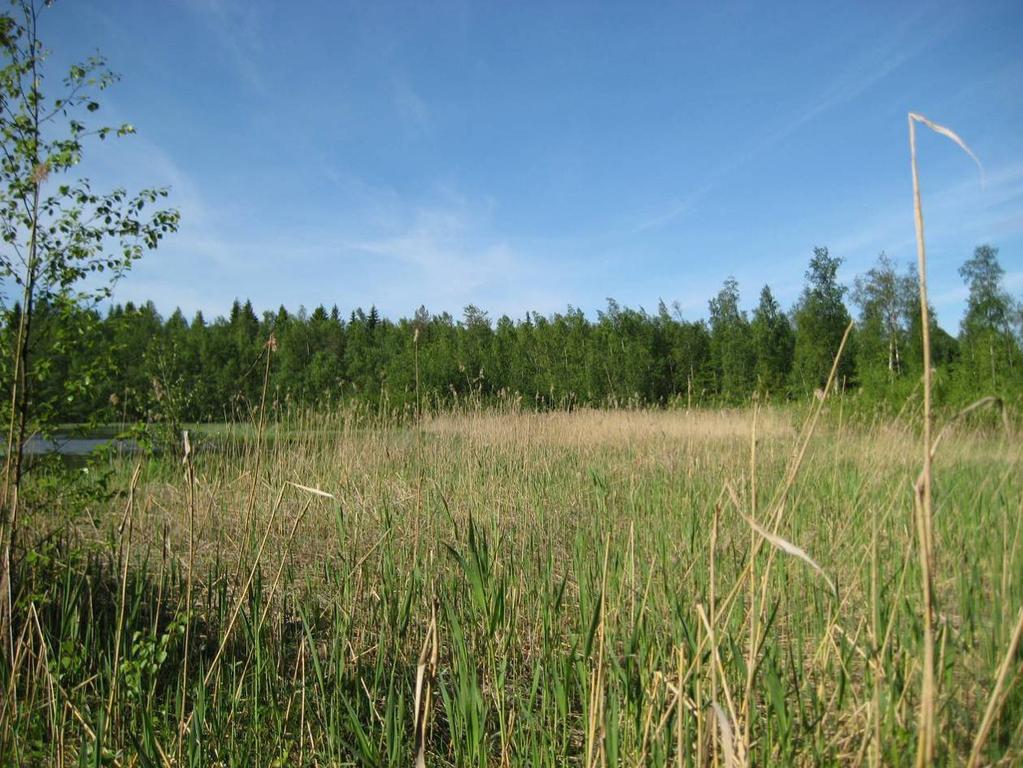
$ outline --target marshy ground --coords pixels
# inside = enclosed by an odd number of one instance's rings
[[[167,456],[140,462],[129,456],[112,461],[107,494],[96,491],[96,466],[53,500],[41,479],[23,527],[17,590],[16,666],[2,669],[7,696],[0,708],[0,753],[10,765],[410,765],[419,755],[426,765],[887,765],[911,762],[915,747],[922,640],[920,566],[915,544],[913,486],[920,469],[919,437],[909,425],[848,423],[830,402],[811,434],[804,411],[577,411],[569,413],[476,412],[440,415],[411,424],[383,423],[357,411],[289,417],[210,451],[199,445],[187,462]],[[1023,650],[1010,648],[1023,599],[1023,445],[1000,429],[962,428],[945,436],[935,457],[934,494],[938,763],[1012,764],[1023,759]]]

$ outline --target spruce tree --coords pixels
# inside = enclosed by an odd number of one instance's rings
[[[756,381],[758,393],[769,395],[779,395],[785,388],[792,365],[794,346],[794,335],[788,318],[781,310],[769,287],[765,285],[761,292],[759,304],[754,312],[751,327],[756,364]]]
[[[717,296],[709,302],[711,334],[710,345],[711,356],[718,378],[718,391],[724,401],[732,403],[741,402],[752,394],[755,384],[755,357],[748,319],[745,312],[739,309],[739,293],[738,284],[734,277],[728,277]]]

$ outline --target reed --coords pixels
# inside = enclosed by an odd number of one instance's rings
[[[207,437],[193,433],[185,465],[168,457],[142,462],[130,497],[98,494],[83,474],[54,501],[41,475],[26,491],[26,550],[16,560],[15,664],[1,668],[0,724],[0,763],[15,765],[478,765],[511,766],[625,765],[908,764],[916,761],[925,645],[924,599],[913,493],[920,462],[904,448],[921,434],[911,420],[867,426],[839,421],[840,404],[830,397],[803,407],[726,413],[584,410],[546,415],[478,410],[391,421],[357,408],[316,412],[267,410],[262,438],[243,425]],[[1023,604],[1023,447],[1003,431],[972,424],[979,407],[948,424],[932,460],[934,548],[945,567],[933,570],[936,727],[932,764],[1010,764],[1023,758],[1019,606]],[[131,488],[135,465],[114,457],[105,466],[111,487]]]
[[[921,124],[953,141],[981,167],[978,159],[965,143],[955,132],[912,111],[908,116],[909,138],[913,191],[915,232],[918,258],[918,281],[922,335],[923,387],[922,469],[915,486],[915,512],[917,531],[917,546],[920,560],[924,642],[918,722],[918,735],[916,765],[921,768],[931,764],[934,758],[937,725],[935,721],[937,703],[934,625],[935,602],[933,578],[934,567],[933,492],[932,464],[933,458],[932,372],[926,250],[916,142],[916,125]]]

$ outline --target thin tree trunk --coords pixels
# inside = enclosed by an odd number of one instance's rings
[[[0,500],[0,541],[2,545],[2,561],[0,565],[0,598],[3,602],[3,609],[0,613],[0,627],[4,628],[11,662],[14,658],[13,635],[13,597],[11,579],[11,559],[16,532],[29,400],[27,389],[27,368],[29,359],[31,324],[34,301],[37,267],[36,227],[38,220],[40,184],[37,180],[34,188],[31,213],[33,224],[28,253],[28,265],[14,356],[15,367],[12,385],[7,450],[5,457],[3,491]]]
[[[0,547],[2,551],[0,566],[0,600],[4,603],[0,613],[0,632],[6,636],[10,662],[14,664],[13,621],[13,592],[11,576],[11,560],[16,535],[28,410],[30,403],[27,372],[29,360],[31,326],[38,270],[38,238],[40,191],[47,172],[39,158],[40,127],[39,98],[32,98],[30,110],[32,117],[30,132],[34,140],[32,172],[32,197],[28,213],[30,229],[23,299],[15,352],[15,367],[12,385],[7,450],[5,458],[3,489],[0,498]],[[29,3],[25,8],[32,62],[31,67],[32,83],[30,93],[36,96],[39,83],[37,45],[36,7]]]

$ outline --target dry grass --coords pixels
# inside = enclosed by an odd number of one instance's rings
[[[0,737],[26,754],[32,733],[63,729],[65,754],[81,754],[100,730],[90,698],[98,686],[100,709],[111,709],[108,745],[122,766],[144,753],[207,761],[228,753],[248,764],[321,764],[532,765],[627,764],[895,764],[913,756],[922,641],[911,487],[920,469],[908,426],[850,427],[828,402],[813,435],[800,435],[803,417],[793,411],[760,410],[752,445],[753,414],[640,412],[482,413],[432,417],[417,426],[376,424],[354,411],[299,416],[272,424],[269,439],[197,450],[188,466],[158,460],[143,467],[133,501],[132,568],[113,551],[114,606],[125,606],[123,629],[80,642],[91,654],[81,670],[66,670],[53,692],[28,670],[38,654],[58,655],[71,630],[44,606],[65,603],[63,576],[40,582],[41,635],[23,643],[22,696],[51,697],[49,709],[0,712]],[[1016,658],[1007,653],[1023,591],[1023,458],[1016,442],[960,424],[948,432],[935,459],[935,626],[939,666],[936,760],[952,765],[966,759],[985,719],[982,759],[1010,761],[1023,756]],[[157,675],[121,679],[116,697],[105,683],[110,662],[130,666],[167,632],[166,615],[182,615],[191,588],[188,667],[174,638]],[[125,510],[123,500],[80,518],[73,537],[86,551],[109,552]],[[145,583],[161,595],[163,620],[142,611]],[[139,748],[128,736],[152,720],[152,746]],[[32,525],[42,533],[59,509],[37,510]],[[784,517],[769,515],[786,487]],[[790,469],[805,444],[799,473]],[[89,573],[77,559],[70,573]]]
[[[646,446],[662,452],[666,446],[695,442],[747,441],[750,433],[750,414],[740,411],[656,411],[646,410],[612,411],[586,408],[568,412],[539,413],[535,412],[443,414],[433,416],[422,425],[426,434],[472,440],[481,444],[508,446],[568,447],[586,450],[609,446],[626,447]],[[760,439],[792,438],[796,435],[790,412],[768,411],[761,416],[757,431]]]

